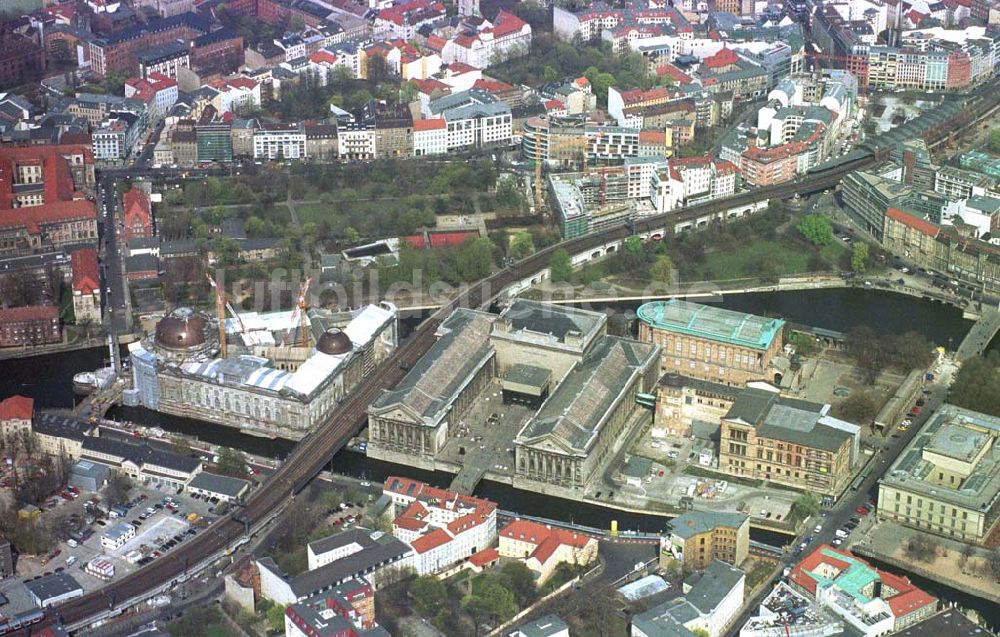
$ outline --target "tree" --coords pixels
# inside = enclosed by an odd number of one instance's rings
[[[132,483],[128,476],[116,473],[109,480],[105,488],[105,499],[109,505],[115,506],[119,505],[127,501],[129,492],[132,488]]]
[[[409,593],[414,602],[414,609],[422,616],[431,618],[444,603],[447,597],[447,592],[443,583],[436,577],[432,575],[423,575],[415,579],[409,586]]]
[[[988,146],[989,150],[995,153],[1000,153],[1000,127],[991,130],[989,135],[988,142]]]
[[[509,242],[509,254],[511,258],[518,260],[525,258],[535,251],[533,236],[528,232],[521,231],[512,236]]]
[[[231,448],[221,448],[218,453],[218,459],[216,463],[218,470],[223,473],[243,476],[246,472],[246,462],[244,457],[241,452]]]
[[[514,595],[511,591],[504,586],[502,581],[499,577],[486,575],[473,594],[466,598],[463,603],[467,611],[475,617],[479,623],[488,622],[504,621],[517,613],[517,606]]]
[[[571,280],[573,272],[572,262],[569,254],[565,249],[559,248],[553,252],[549,264],[551,280],[555,283],[567,282]]]
[[[819,497],[815,494],[811,492],[804,492],[793,503],[792,508],[798,515],[803,520],[818,513],[821,508],[821,503]]]
[[[885,353],[881,337],[870,327],[862,325],[851,329],[846,336],[845,345],[847,352],[855,361],[858,367],[865,372],[867,383],[872,385],[886,364]]]
[[[985,356],[974,357],[965,361],[959,369],[951,388],[949,398],[949,402],[958,406],[1000,417],[1000,354],[994,351]]]
[[[938,545],[936,541],[923,533],[917,533],[909,538],[909,539],[904,545],[904,552],[906,556],[912,559],[924,562],[932,562],[936,559]]]
[[[534,574],[523,562],[519,561],[506,562],[500,571],[509,588],[513,593],[517,601],[518,606],[522,608],[527,607],[537,599],[538,595]]]
[[[867,244],[859,241],[853,244],[851,260],[851,267],[854,272],[858,274],[865,272],[869,255],[869,249]]]
[[[668,255],[658,255],[651,266],[650,272],[651,280],[659,282],[668,282],[672,279],[674,271],[674,265]]]
[[[286,607],[284,605],[276,604],[267,610],[265,615],[269,630],[278,631],[283,630],[284,626],[285,611]]]
[[[488,238],[477,238],[464,241],[457,249],[454,254],[454,269],[463,281],[475,281],[486,277],[492,272],[493,262],[493,245]]]
[[[815,214],[810,214],[803,217],[797,225],[796,228],[809,242],[816,246],[825,246],[830,244],[833,240],[833,229],[830,221],[826,216]]]
[[[389,74],[389,68],[386,59],[382,54],[377,53],[367,58],[367,79],[372,83],[376,85],[385,80]]]
[[[878,414],[879,406],[879,402],[871,392],[862,390],[853,392],[839,405],[839,412],[841,417],[853,423],[871,423]]]

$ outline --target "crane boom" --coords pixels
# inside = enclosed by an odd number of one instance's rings
[[[300,326],[300,345],[304,347],[308,347],[308,334],[306,326],[307,317],[306,314],[306,296],[308,289],[311,284],[312,278],[308,277],[300,288],[299,295],[289,321],[289,326],[282,340],[282,346],[287,345],[291,332],[296,326]]]

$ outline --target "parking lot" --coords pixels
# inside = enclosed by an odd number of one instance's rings
[[[97,556],[109,559],[114,564],[114,580],[165,554],[192,536],[217,517],[215,509],[218,503],[185,493],[178,495],[174,489],[157,488],[152,485],[136,485],[129,493],[130,501],[125,504],[126,516],[114,518],[109,515],[109,508],[101,494],[82,492],[75,498],[66,499],[57,495],[54,510],[67,509],[73,512],[66,516],[65,538],[49,555],[32,557],[22,556],[17,562],[18,584],[52,573],[65,571],[72,575],[87,592],[104,586],[106,581],[86,572],[86,565]],[[119,523],[132,524],[136,530],[136,537],[129,540],[123,547],[109,552],[102,547],[102,534]],[[58,514],[47,509],[43,515]]]

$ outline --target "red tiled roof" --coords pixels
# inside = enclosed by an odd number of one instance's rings
[[[422,554],[439,547],[449,542],[453,539],[443,528],[438,527],[432,531],[418,538],[411,543],[413,550],[418,554]]]
[[[502,37],[514,32],[520,31],[527,23],[515,15],[502,10],[498,14],[494,21],[494,25],[493,32],[496,37]]]
[[[39,233],[39,227],[52,223],[57,223],[79,219],[96,218],[95,206],[89,200],[76,200],[74,201],[57,201],[40,206],[17,208],[17,214],[0,214],[0,228],[14,228],[23,227],[31,234]]]
[[[33,412],[33,398],[17,395],[13,395],[0,402],[0,421],[4,421],[16,419],[25,420],[30,420]]]
[[[483,568],[498,561],[500,556],[497,547],[488,547],[470,556],[468,561],[478,567]]]
[[[151,211],[149,198],[145,191],[139,188],[133,187],[124,193],[123,200],[125,223],[126,227],[131,227],[136,220],[136,216],[144,225],[151,225]]]
[[[76,189],[66,155],[83,155],[85,165],[93,165],[93,154],[89,145],[79,144],[56,144],[52,145],[19,147],[0,147],[0,209],[10,209],[14,207],[13,189],[16,166],[22,164],[42,165],[43,199],[46,204],[74,199]]]
[[[593,539],[588,536],[562,529],[550,527],[542,524],[527,520],[516,519],[500,531],[500,535],[511,539],[531,543],[536,547],[531,556],[543,564],[553,555],[560,545],[568,545],[583,549]]]
[[[53,306],[26,306],[13,308],[0,309],[0,322],[4,323],[9,322],[13,322],[39,320],[49,320],[58,319],[59,313],[57,308]]]
[[[481,89],[491,92],[503,92],[508,91],[514,88],[513,86],[504,82],[498,80],[485,78],[478,78],[473,85],[473,88]]]
[[[732,50],[724,47],[714,55],[704,59],[703,63],[709,68],[715,69],[735,64],[739,62],[739,56]]]
[[[641,130],[639,134],[639,140],[640,144],[656,144],[665,145],[665,132],[662,130]]]
[[[929,221],[917,217],[901,210],[891,207],[886,211],[886,216],[930,237],[936,237],[941,229],[938,226]]]
[[[331,52],[326,50],[320,50],[313,53],[309,58],[310,61],[314,63],[325,63],[332,64],[336,62],[337,56]]]
[[[74,291],[79,291],[85,295],[89,295],[100,287],[97,251],[92,248],[81,248],[71,253],[72,278]]]
[[[463,62],[454,62],[448,65],[448,70],[451,75],[456,75],[471,72],[479,72],[479,69]]]
[[[415,120],[413,123],[413,128],[414,132],[445,129],[447,126],[447,122],[442,118],[431,119]],[[420,245],[414,247],[424,247],[423,242],[423,237],[419,235]]]
[[[662,76],[666,75],[672,78],[677,83],[681,85],[686,85],[691,83],[693,79],[673,64],[668,63],[656,68],[657,75]]]
[[[426,40],[426,46],[431,49],[438,52],[442,51],[447,41],[446,39],[440,36],[431,34],[433,35],[428,36]]]
[[[544,102],[544,105],[547,110],[557,110],[565,108],[565,105],[558,100],[552,99]]]

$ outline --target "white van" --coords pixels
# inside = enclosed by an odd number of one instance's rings
[[[71,556],[67,558],[66,562],[66,566],[72,566],[77,561],[77,557],[75,556]]]

